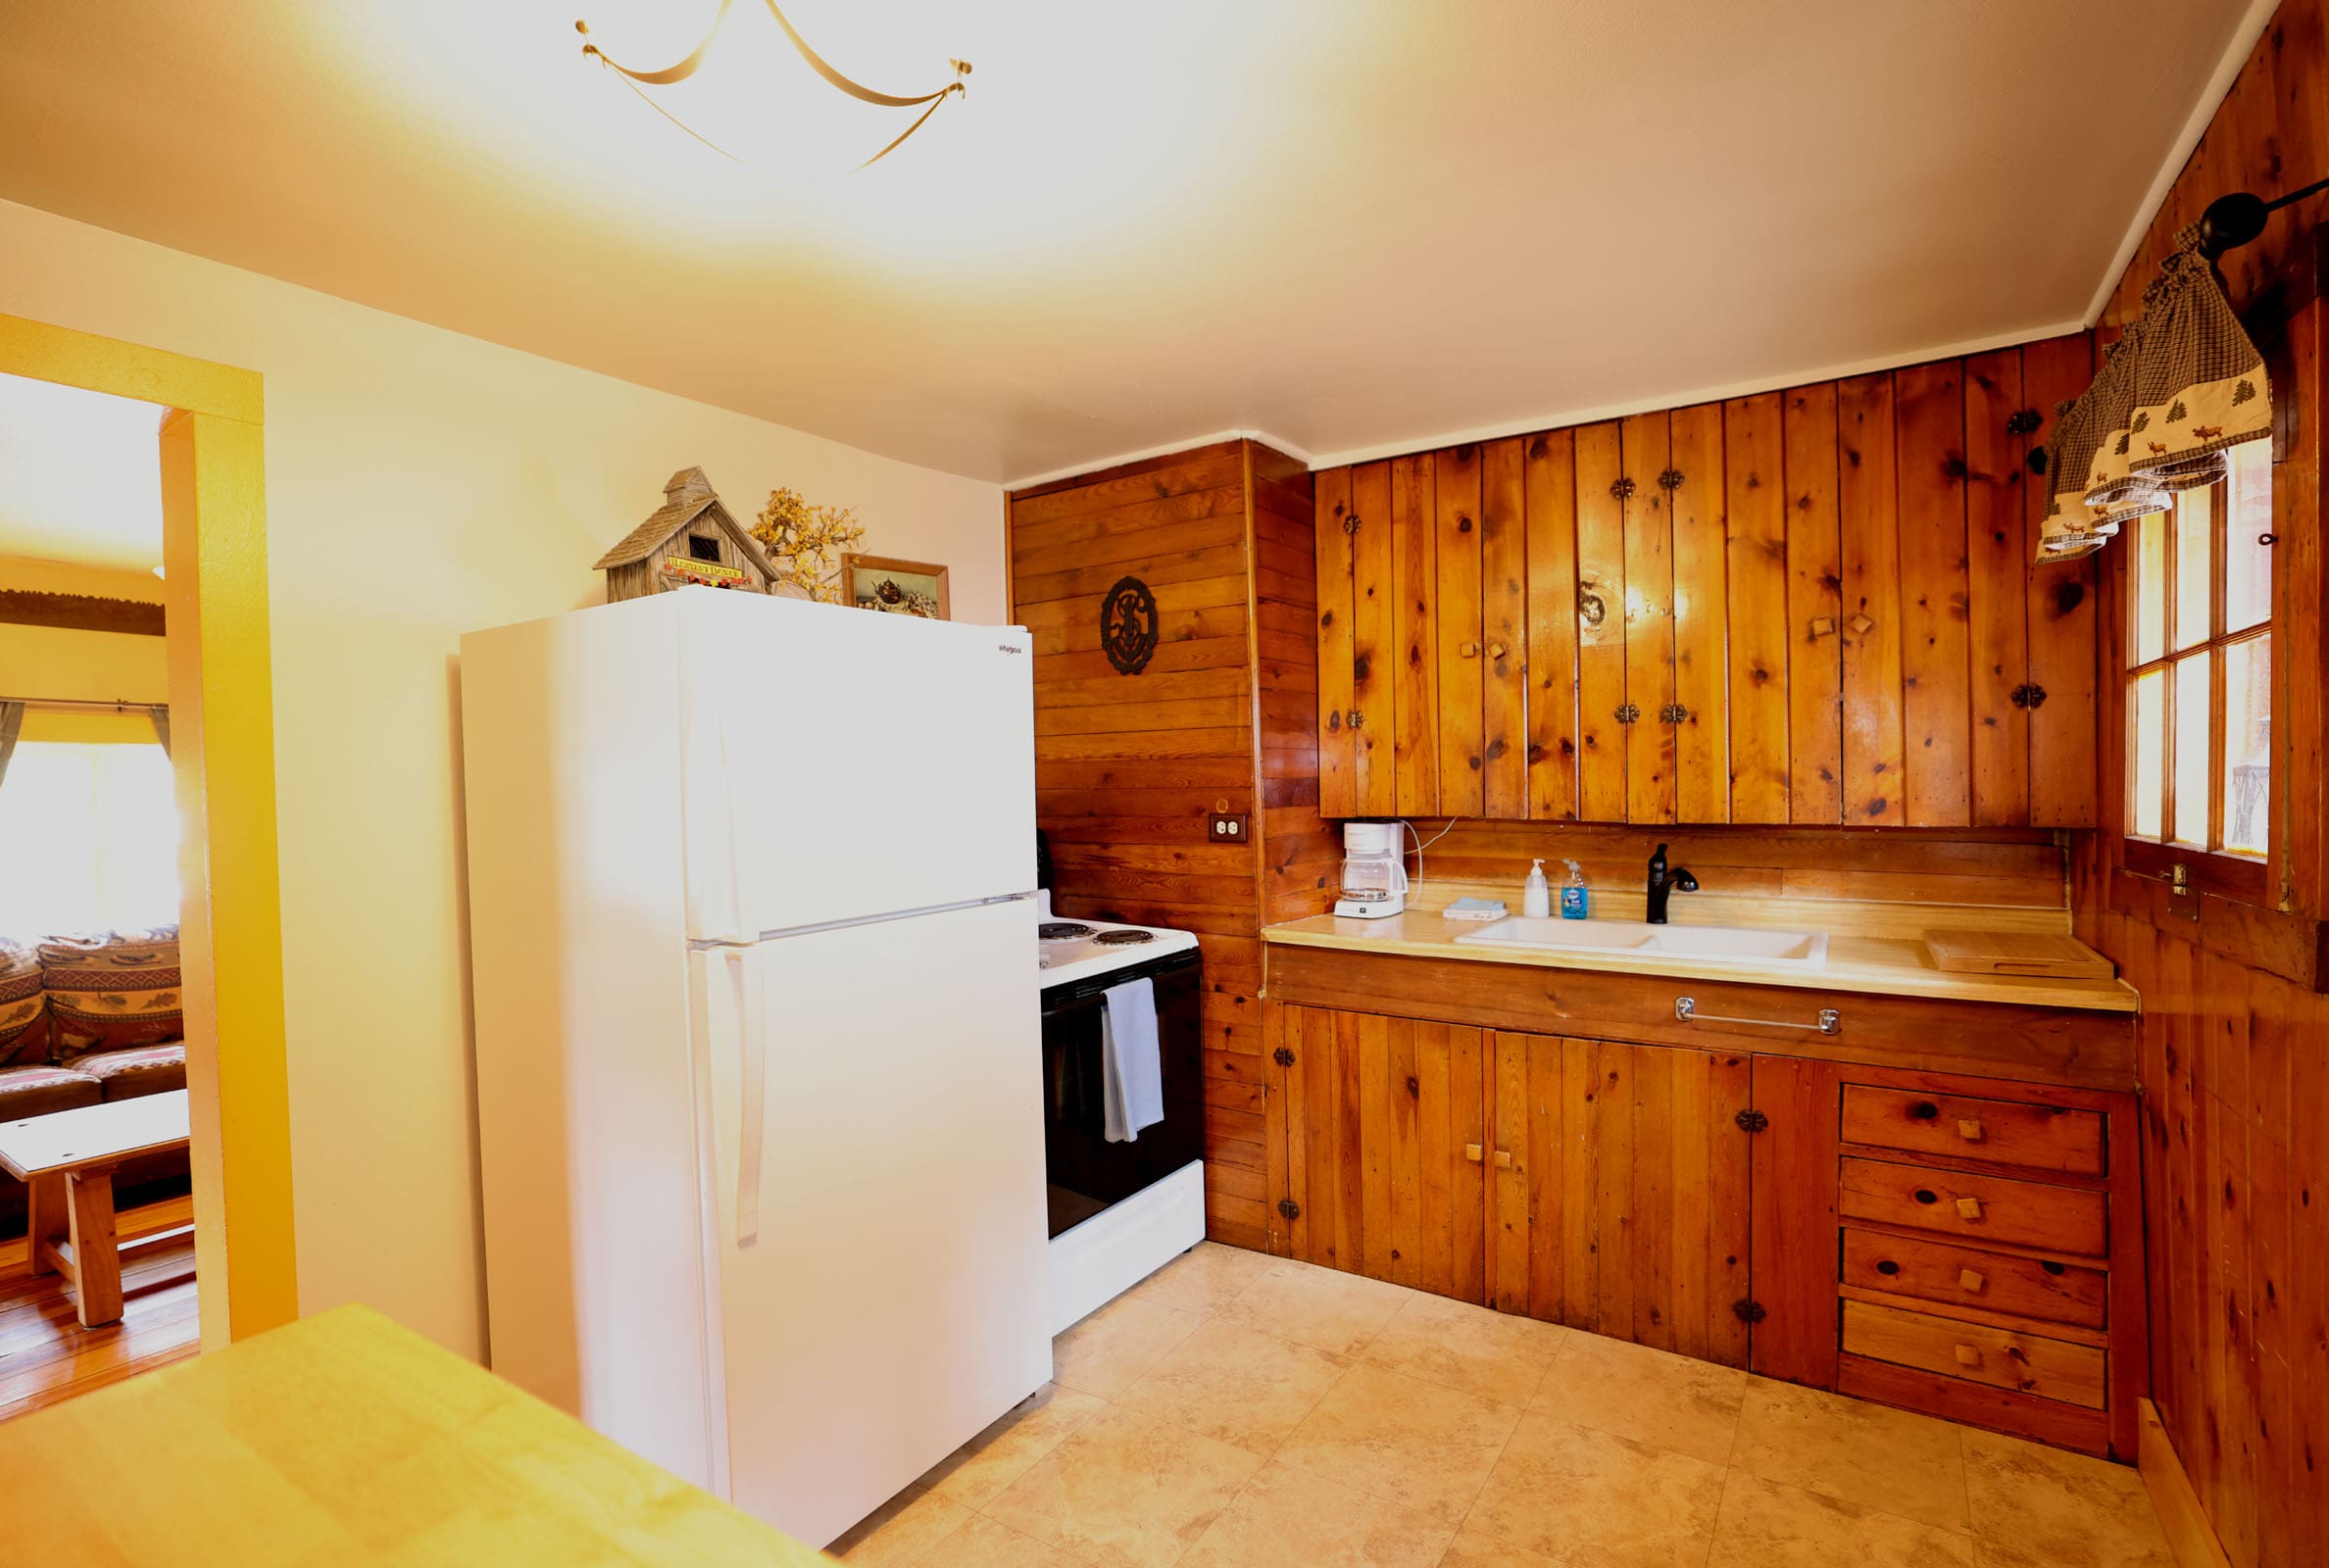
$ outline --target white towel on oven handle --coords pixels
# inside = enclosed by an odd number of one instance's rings
[[[1154,988],[1149,978],[1140,978],[1105,991],[1102,1023],[1102,1052],[1105,1138],[1112,1142],[1134,1142],[1139,1131],[1163,1119],[1161,1050]]]

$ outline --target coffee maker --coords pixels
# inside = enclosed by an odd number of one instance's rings
[[[1402,821],[1346,821],[1343,830],[1345,849],[1339,894],[1333,912],[1341,917],[1379,918],[1403,913],[1409,883],[1404,867]]]

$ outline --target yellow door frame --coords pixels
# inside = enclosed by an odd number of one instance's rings
[[[202,1344],[208,1349],[291,1320],[298,1316],[284,1022],[265,512],[262,378],[259,373],[0,314],[0,372],[157,403],[169,410],[161,429],[169,676],[174,775],[183,827],[181,946]]]

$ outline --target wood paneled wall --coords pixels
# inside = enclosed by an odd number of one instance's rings
[[[1260,1069],[1261,923],[1317,912],[1328,903],[1339,852],[1315,814],[1316,676],[1311,478],[1300,463],[1256,442],[1229,441],[1018,491],[1009,499],[1014,618],[1034,631],[1038,817],[1051,842],[1058,912],[1197,931],[1204,956],[1209,1231],[1219,1240],[1265,1248],[1264,1098]],[[1159,605],[1159,647],[1140,673],[1118,674],[1100,647],[1102,598],[1125,575],[1147,582]],[[1214,842],[1208,823],[1215,809],[1248,817],[1253,837],[1244,845]]]
[[[2286,908],[2255,909],[2205,896],[2180,898],[2123,868],[2123,688],[2118,593],[2126,542],[2106,551],[2103,646],[2104,824],[2072,856],[2079,934],[2113,958],[2144,997],[2145,1179],[2151,1291],[2153,1394],[2178,1455],[2235,1568],[2289,1568],[2316,1562],[2329,1534],[2329,998],[2320,994],[2323,833],[2322,691],[2329,678],[2320,622],[2325,595],[2320,483],[2322,306],[2300,311],[2268,353],[2284,439],[2275,466],[2275,734],[2286,745],[2276,782]],[[2128,322],[2173,235],[2218,195],[2244,188],[2268,196],[2329,174],[2329,16],[2322,0],[2285,0],[2183,172],[2105,314],[2106,329]],[[2229,294],[2263,319],[2288,317],[2294,279],[2320,276],[2312,227],[2329,219],[2329,197],[2276,215],[2262,239],[2223,259]]]
[[[2026,452],[2048,435],[2054,404],[2082,392],[2092,377],[2091,336],[2084,332],[1930,365],[1321,471],[1317,477],[1321,802],[1327,815],[1908,827],[2091,826],[2096,816],[2093,564],[2034,564],[2043,498],[2027,480]]]

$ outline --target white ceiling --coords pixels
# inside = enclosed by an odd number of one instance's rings
[[[741,0],[686,106],[753,158],[740,166],[693,143],[578,53],[577,15],[614,53],[655,65],[685,52],[716,0],[0,0],[0,195],[422,319],[964,474],[1011,481],[1226,429],[1262,429],[1319,458],[1667,401],[2063,326],[2081,319],[2242,23],[2245,0],[1195,0],[1126,5],[1096,0],[789,0],[788,15],[844,71],[899,93],[943,83],[950,54],[974,63],[970,93],[876,169],[845,172],[901,126],[811,79],[755,0]],[[766,122],[733,111],[753,102],[790,106]]]
[[[163,544],[159,430],[163,410],[152,404],[0,373],[0,557],[30,559],[143,571],[161,564]]]

